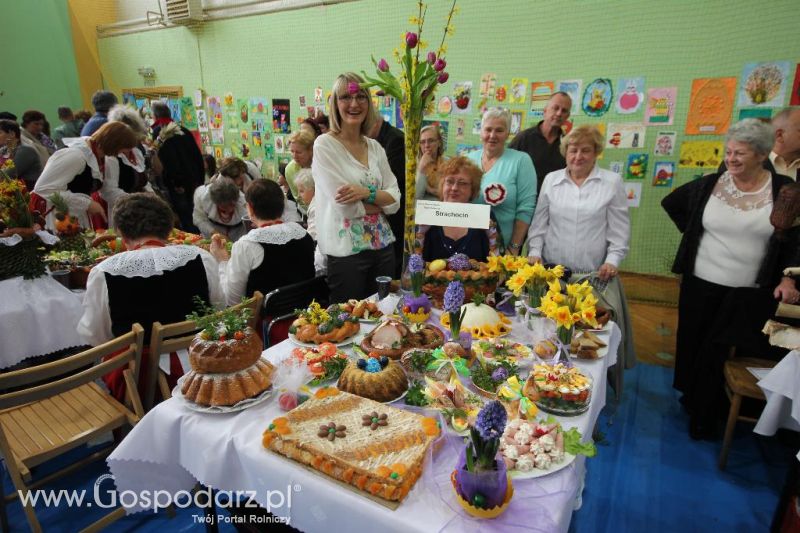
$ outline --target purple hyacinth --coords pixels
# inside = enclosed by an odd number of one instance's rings
[[[444,295],[444,308],[445,312],[458,313],[463,303],[465,295],[464,288],[460,281],[451,281],[448,285]]]
[[[496,368],[491,375],[492,381],[498,382],[505,381],[508,377],[508,372],[505,367],[499,366],[501,367]]]
[[[422,272],[424,268],[424,262],[422,257],[418,254],[413,254],[409,257],[408,266],[408,271],[412,274]]]
[[[462,253],[458,253],[450,257],[447,262],[448,269],[453,270],[470,270],[471,266],[468,255]]]
[[[505,429],[507,418],[507,414],[503,405],[498,400],[494,400],[487,403],[481,410],[478,415],[475,423],[475,427],[484,441],[501,437]]]
[[[346,312],[343,312],[338,315],[338,319],[344,322],[350,318],[350,313]]]

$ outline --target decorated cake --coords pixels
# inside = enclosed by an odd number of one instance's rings
[[[440,433],[437,420],[414,413],[393,408],[371,400],[334,389],[321,389],[311,398],[282,417],[274,419],[263,435],[262,443],[265,448],[307,465],[331,477],[354,486],[361,490],[390,501],[402,501],[421,475],[424,459],[428,448]]]
[[[527,346],[523,344],[505,339],[499,338],[486,338],[473,343],[472,348],[478,358],[485,360],[497,360],[510,359],[516,362],[531,357],[532,353],[531,349]]]
[[[292,356],[297,360],[304,362],[314,377],[310,385],[315,385],[330,379],[338,378],[345,367],[348,360],[345,353],[337,349],[336,345],[329,343],[324,343],[317,347],[299,347],[292,350]]]
[[[508,334],[511,330],[510,319],[498,312],[493,308],[488,305],[480,303],[470,303],[462,305],[461,310],[466,312],[461,324],[461,331],[469,332],[474,339],[481,339],[497,337]],[[442,325],[449,328],[450,322],[450,318],[449,313],[442,313],[440,320]]]
[[[442,308],[445,291],[449,282],[460,279],[464,287],[466,300],[470,301],[477,292],[485,296],[494,295],[499,279],[497,272],[490,272],[487,264],[469,258],[463,254],[455,254],[446,260],[442,259],[434,260],[426,265],[424,284],[422,288],[423,292],[428,295],[436,307]]]
[[[399,359],[405,351],[414,348],[432,349],[444,345],[444,335],[437,327],[427,324],[421,324],[407,325],[399,321],[390,319],[383,322],[367,335],[360,344],[361,349],[368,354],[374,353],[380,356],[386,356],[392,359]]]
[[[566,416],[580,414],[588,409],[591,396],[591,380],[575,367],[568,367],[561,363],[554,365],[543,364],[535,366],[525,385],[524,392],[525,396],[535,401],[537,406],[548,412]]]
[[[389,402],[395,400],[404,394],[408,388],[408,381],[405,373],[399,363],[384,356],[378,356],[349,362],[339,378],[338,386],[340,390],[373,400],[381,402]]]
[[[312,301],[311,305],[306,309],[299,312],[299,317],[291,324],[289,331],[298,341],[307,343],[320,344],[327,342],[336,343],[341,343],[357,334],[360,329],[359,319],[343,309],[339,304],[334,304],[323,310],[317,302]]]

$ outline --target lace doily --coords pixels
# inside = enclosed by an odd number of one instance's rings
[[[95,268],[107,273],[131,278],[136,277],[148,277],[162,274],[166,271],[171,271],[183,266],[201,254],[202,250],[196,247],[188,245],[173,245],[159,248],[145,248],[138,250],[124,252],[113,256],[100,263]]]
[[[60,239],[51,233],[41,230],[34,232],[44,244],[51,245],[58,243]],[[10,246],[14,246],[23,241],[23,239],[19,234],[14,234],[8,237],[4,237],[0,238],[0,245]]]
[[[300,225],[294,222],[280,224],[252,230],[242,237],[241,240],[266,244],[275,244],[279,245],[284,244],[292,240],[302,239],[308,233]]]
[[[750,211],[767,207],[772,205],[773,200],[772,196],[771,177],[765,181],[762,187],[755,191],[747,192],[741,191],[736,185],[732,176],[726,171],[719,179],[713,191],[713,196],[724,203],[728,206],[737,211]]]

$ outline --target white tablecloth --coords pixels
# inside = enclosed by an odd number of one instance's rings
[[[758,383],[767,398],[767,403],[754,429],[756,433],[767,436],[774,435],[777,430],[782,427],[800,432],[800,351],[793,351],[788,354],[762,379]],[[800,452],[797,457],[800,459]]]
[[[236,414],[206,415],[189,410],[181,399],[174,398],[160,404],[147,414],[107,460],[119,491],[166,491],[170,493],[190,489],[198,481],[207,486],[226,491],[255,491],[257,503],[278,516],[290,517],[290,524],[306,532],[349,531],[409,532],[503,530],[518,528],[530,531],[566,531],[583,481],[585,457],[581,456],[570,466],[543,478],[515,481],[515,494],[509,510],[498,519],[486,522],[473,520],[458,508],[449,485],[449,475],[456,463],[457,439],[451,439],[434,455],[433,464],[427,464],[422,478],[396,511],[392,511],[354,492],[343,489],[322,474],[311,472],[288,460],[264,449],[261,442],[263,432],[271,421],[282,414],[274,397],[267,402]],[[617,327],[612,323],[608,356],[595,361],[579,361],[578,365],[595,380],[591,408],[581,416],[559,418],[566,428],[577,427],[588,440],[606,399],[606,368],[614,364],[621,336]],[[265,356],[274,361],[288,355],[293,346],[288,340],[266,350]],[[130,504],[123,501],[130,514],[153,506]],[[292,505],[275,506],[290,493]],[[525,327],[515,320],[514,331],[521,331]]]
[[[28,280],[18,277],[0,281],[0,368],[6,368],[32,356],[43,355],[84,344],[77,332],[77,326],[82,315],[82,299],[80,295],[72,292],[49,276]]]

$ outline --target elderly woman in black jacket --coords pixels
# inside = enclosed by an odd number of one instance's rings
[[[797,228],[784,232],[775,229],[770,221],[779,190],[793,180],[762,167],[774,143],[774,134],[769,126],[755,119],[746,119],[732,126],[727,134],[725,158],[727,170],[708,175],[679,187],[662,201],[662,205],[683,235],[672,270],[681,276],[674,387],[685,394],[681,400],[690,414],[690,435],[694,438],[706,438],[716,435],[715,417],[722,413],[724,404],[722,367],[731,347],[736,347],[738,354],[766,349],[760,330],[766,320],[775,312],[776,300],[795,304],[800,297],[793,279],[782,275],[782,269],[796,262],[797,248]]]

